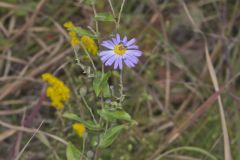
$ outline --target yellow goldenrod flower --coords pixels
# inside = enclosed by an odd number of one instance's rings
[[[46,73],[42,75],[42,79],[48,83],[49,84],[46,90],[46,96],[50,98],[52,102],[51,105],[56,108],[58,109],[62,109],[63,107],[63,103],[69,100],[70,96],[70,91],[68,87],[59,79],[51,74],[47,73]]]
[[[81,39],[81,41],[88,52],[94,55],[97,55],[98,49],[98,47],[95,42],[91,37],[87,36],[82,36]],[[72,46],[80,45],[80,41],[76,33],[72,31],[69,32],[70,42]],[[74,27],[76,26],[71,22],[70,21],[65,23],[64,22],[64,27],[68,29],[69,30],[70,30]]]
[[[86,128],[84,124],[80,123],[74,123],[72,126],[73,130],[75,131],[78,136],[83,137],[84,133],[86,132]]]
[[[68,29],[70,29],[76,26],[70,21],[69,21],[65,23],[64,22],[64,27]]]
[[[69,31],[69,34],[70,38],[75,37],[77,37],[76,33],[71,31],[70,33]]]
[[[80,43],[79,39],[76,37],[72,37],[71,40],[71,45],[74,46],[81,44]]]
[[[80,43],[80,41],[77,36],[75,32],[69,32],[70,40],[72,46],[79,45]]]
[[[95,42],[91,37],[87,36],[82,36],[81,40],[83,44],[89,53],[94,54],[92,55],[97,55],[98,49],[98,48]]]

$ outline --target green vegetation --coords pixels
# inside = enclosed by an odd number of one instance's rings
[[[24,0],[5,0],[0,2],[0,159],[16,159],[27,160],[31,159],[58,160],[160,160],[240,160],[240,134],[239,81],[240,69],[240,36],[239,32],[240,24],[240,0],[179,0],[175,1],[165,0]],[[92,50],[105,51],[101,43],[116,36],[118,32],[123,40],[124,35],[130,39],[136,37],[139,48],[143,53],[135,67],[129,69],[125,64],[122,71],[113,69],[113,66],[104,66],[99,55],[91,54]],[[70,89],[70,99],[64,105],[63,109],[51,107],[52,103],[46,93],[48,86],[40,77],[45,73],[50,73],[59,79],[58,86],[63,82]],[[118,55],[124,54],[127,49],[119,45]],[[67,22],[72,22],[74,26],[70,27],[63,26]],[[79,128],[72,129],[73,124],[80,124]],[[88,36],[85,42],[80,39],[84,36]]]

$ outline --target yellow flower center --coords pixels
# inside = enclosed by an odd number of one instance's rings
[[[119,55],[123,55],[126,51],[126,47],[122,44],[120,43],[121,44],[116,45],[114,49],[114,52]]]

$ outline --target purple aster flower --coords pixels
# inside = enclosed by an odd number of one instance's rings
[[[139,61],[139,57],[142,55],[142,51],[140,51],[138,46],[135,44],[136,40],[135,38],[132,39],[128,41],[126,35],[121,41],[121,38],[119,34],[118,35],[117,33],[116,38],[112,38],[111,40],[107,40],[102,42],[100,45],[110,50],[101,51],[99,54],[103,63],[106,65],[104,66],[109,66],[114,65],[114,69],[118,69],[118,68],[122,70],[123,68],[123,62],[130,68],[134,67],[138,62]]]

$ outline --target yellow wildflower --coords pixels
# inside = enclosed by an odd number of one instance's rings
[[[51,105],[56,108],[58,109],[62,109],[63,107],[63,103],[69,100],[70,96],[70,91],[68,87],[59,79],[51,74],[47,73],[46,73],[42,75],[42,79],[47,82],[48,82],[49,86],[47,88],[46,92],[46,96],[50,98],[52,102]]]
[[[72,39],[72,37],[77,37],[76,33],[71,31],[70,33],[69,31],[69,35]]]
[[[69,21],[65,23],[64,22],[64,27],[68,29],[70,29],[76,26],[70,21]]]
[[[98,49],[98,48],[95,42],[91,37],[87,36],[82,36],[81,40],[83,44],[89,53],[94,54],[92,55],[97,55]]]
[[[71,45],[74,46],[81,44],[80,43],[79,39],[76,37],[72,37],[71,40]]]
[[[81,41],[89,53],[94,54],[92,55],[97,55],[98,49],[98,47],[95,42],[91,37],[87,36],[82,36],[81,39]],[[80,45],[80,41],[79,38],[78,38],[76,33],[72,31],[69,32],[70,42],[72,46]],[[70,21],[65,23],[64,22],[64,27],[68,29],[69,30],[70,30],[76,26],[71,22]]]
[[[83,137],[84,133],[86,132],[86,128],[84,124],[80,123],[74,123],[72,126],[73,130],[75,131],[78,136]]]
[[[75,32],[69,32],[70,40],[72,46],[79,45],[80,43],[80,41],[77,36]]]

